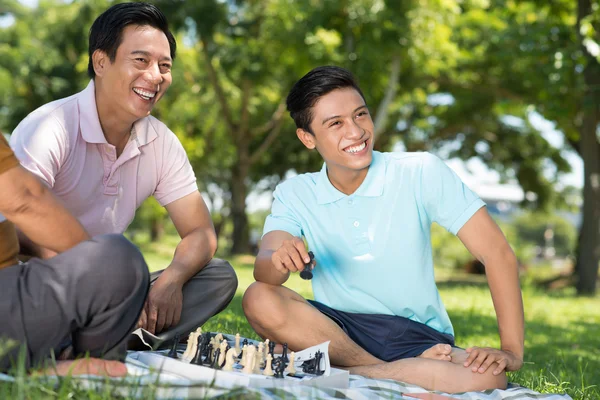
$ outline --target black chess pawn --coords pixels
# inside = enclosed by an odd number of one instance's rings
[[[203,345],[204,337],[200,335],[197,339],[197,349],[195,354],[193,358],[190,363],[196,365],[202,365],[202,357]]]
[[[218,360],[220,355],[220,348],[217,348],[214,353],[214,359],[211,366],[214,369],[221,369],[221,367]]]
[[[289,359],[287,354],[288,350],[288,344],[286,343],[283,344],[283,349],[282,356],[283,360],[287,363],[289,363]]]
[[[213,344],[209,342],[206,348],[206,356],[204,360],[204,363],[211,366],[212,362]]]
[[[175,358],[176,359],[178,358],[177,351],[178,343],[179,345],[180,335],[178,334],[176,334],[173,340],[173,344],[167,356],[171,358]]]
[[[313,278],[312,267],[313,262],[314,258],[314,255],[312,251],[309,251],[308,254],[310,258],[310,261],[304,265],[304,269],[300,272],[300,277],[305,280],[310,280]]]
[[[209,338],[209,334],[203,334],[200,336],[200,340],[198,344],[199,347],[201,352],[201,357],[205,359],[208,357],[208,352]]]
[[[274,341],[270,341],[269,344],[269,353],[273,358],[274,360],[274,350],[276,343]]]

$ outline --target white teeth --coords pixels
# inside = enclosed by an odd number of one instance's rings
[[[351,153],[356,153],[362,150],[366,147],[366,142],[367,141],[363,142],[359,145],[347,148],[343,151]]]
[[[139,95],[146,100],[148,100],[152,98],[156,95],[156,92],[149,92],[142,89],[134,88],[133,87],[133,91]]]

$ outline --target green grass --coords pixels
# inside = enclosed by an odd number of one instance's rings
[[[571,289],[547,294],[528,282],[523,289],[526,323],[525,364],[521,370],[508,375],[510,381],[543,393],[566,393],[576,400],[600,399],[600,315],[597,298],[577,298]],[[438,286],[454,326],[458,346],[465,347],[473,345],[499,347],[499,341],[495,316],[488,288],[483,279],[440,270]],[[243,336],[258,338],[245,319],[241,306],[243,292],[253,282],[252,271],[252,256],[243,256],[229,259],[237,272],[239,280],[238,291],[228,308],[205,324],[206,330],[233,333],[239,332]],[[110,399],[114,396],[109,385],[102,391],[76,389],[68,380],[57,388],[52,388],[36,379],[27,378],[22,370],[17,384],[0,383],[0,398],[38,398],[67,399],[75,398]],[[170,261],[173,247],[142,245],[150,270],[164,269]],[[307,298],[312,298],[311,284],[295,275],[285,284]],[[147,398],[151,398],[152,386],[149,389]]]

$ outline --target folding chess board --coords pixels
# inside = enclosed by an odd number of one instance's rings
[[[267,346],[255,341],[225,334],[209,333],[200,334],[197,330],[191,334],[185,351],[177,345],[169,351],[138,352],[137,360],[157,370],[180,376],[195,381],[202,381],[217,387],[230,388],[241,386],[248,387],[281,387],[289,385],[306,385],[320,387],[348,388],[349,372],[330,367],[328,352],[328,342],[289,355],[273,353],[273,344],[269,353]],[[218,352],[214,349],[227,349]],[[221,353],[227,353],[226,357],[221,356]],[[247,356],[244,360],[244,350]],[[195,340],[197,345],[193,346]]]

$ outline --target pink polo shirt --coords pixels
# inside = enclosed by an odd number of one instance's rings
[[[134,218],[135,212],[145,199],[152,195],[164,206],[193,192],[198,190],[195,176],[184,149],[174,133],[156,118],[149,116],[135,122],[130,139],[121,155],[116,158],[116,148],[106,141],[98,117],[95,100],[95,87],[92,79],[85,90],[72,96],[46,104],[28,115],[11,134],[11,146],[23,166],[43,180],[62,201],[68,210],[78,218],[90,235],[124,232]]]

